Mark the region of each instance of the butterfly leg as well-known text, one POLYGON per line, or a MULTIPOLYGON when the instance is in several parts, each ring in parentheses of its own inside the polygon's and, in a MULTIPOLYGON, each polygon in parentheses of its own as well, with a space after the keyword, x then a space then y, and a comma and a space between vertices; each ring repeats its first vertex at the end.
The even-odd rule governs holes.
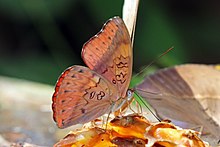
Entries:
MULTIPOLYGON (((128 106, 131 111, 136 114, 136 113, 141 114, 142 114, 142 108, 140 104, 135 100, 135 101, 137 112, 132 108, 130 104, 128 106)), ((128 100, 127 103, 130 103, 128 100)))
POLYGON ((207 134, 203 132, 204 130, 204 126, 196 126, 190 129, 195 130, 199 130, 195 133, 199 133, 197 134, 199 138, 200 137, 202 136, 200 135, 204 135, 207 134))
POLYGON ((112 101, 111 103, 111 107, 106 120, 105 132, 107 130, 109 118, 110 118, 110 114, 114 111, 113 109, 115 104, 116 103, 112 101))
POLYGON ((137 113, 142 115, 143 113, 143 109, 140 103, 135 99, 136 109, 137 107, 137 113))

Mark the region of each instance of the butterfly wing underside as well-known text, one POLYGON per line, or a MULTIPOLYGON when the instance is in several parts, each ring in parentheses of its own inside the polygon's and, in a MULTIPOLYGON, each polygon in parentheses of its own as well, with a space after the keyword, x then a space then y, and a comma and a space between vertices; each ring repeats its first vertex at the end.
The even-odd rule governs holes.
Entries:
POLYGON ((129 34, 127 29, 122 19, 118 17, 115 17, 106 22, 106 23, 98 34, 91 38, 88 42, 84 44, 82 52, 82 57, 87 66, 91 69, 102 75, 104 77, 114 85, 118 91, 118 95, 121 97, 126 97, 126 92, 130 83, 132 72, 132 53, 131 42, 129 34))
POLYGON ((76 66, 76 65, 69 68, 63 72, 58 81, 56 85, 54 94, 53 95, 53 102, 52 106, 53 110, 53 117, 59 128, 65 128, 72 125, 80 123, 80 124, 88 122, 106 113, 109 113, 110 109, 110 103, 116 99, 116 96, 114 96, 114 87, 112 87, 111 83, 101 76, 88 68, 81 66, 76 66))

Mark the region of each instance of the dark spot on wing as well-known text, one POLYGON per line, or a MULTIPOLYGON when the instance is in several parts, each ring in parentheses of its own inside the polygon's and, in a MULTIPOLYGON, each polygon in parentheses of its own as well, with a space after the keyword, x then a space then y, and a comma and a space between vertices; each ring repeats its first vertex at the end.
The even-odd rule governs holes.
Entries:
POLYGON ((77 72, 81 73, 85 72, 81 69, 77 72))
POLYGON ((116 80, 114 78, 112 81, 113 84, 116 84, 116 80))
POLYGON ((83 108, 80 109, 83 114, 87 111, 83 108))
POLYGON ((64 90, 64 93, 71 92, 73 91, 70 90, 64 90))
POLYGON ((101 91, 100 91, 98 95, 97 93, 97 100, 103 100, 101 99, 105 96, 105 92, 101 91))
POLYGON ((90 93, 90 97, 88 98, 93 99, 95 95, 95 91, 93 91, 90 93))
POLYGON ((64 123, 64 119, 62 119, 62 123, 63 127, 65 124, 64 123))

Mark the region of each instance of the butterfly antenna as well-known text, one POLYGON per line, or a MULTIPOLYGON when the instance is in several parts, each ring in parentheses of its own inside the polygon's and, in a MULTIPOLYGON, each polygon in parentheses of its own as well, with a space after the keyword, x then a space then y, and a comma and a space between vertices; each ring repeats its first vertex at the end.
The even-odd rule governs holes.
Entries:
POLYGON ((139 99, 150 112, 160 123, 161 121, 161 119, 149 108, 143 100, 142 98, 138 93, 134 92, 138 97, 139 99))
MULTIPOLYGON (((158 96, 162 96, 164 94, 154 92, 146 91, 142 89, 139 89, 135 87, 135 90, 137 90, 144 93, 153 95, 153 96, 157 95, 158 96)), ((168 96, 172 96, 174 95, 170 95, 168 96)))
POLYGON ((172 47, 168 49, 163 53, 157 57, 153 60, 145 67, 138 73, 133 76, 133 78, 134 78, 141 74, 142 73, 144 73, 142 72, 146 70, 144 69, 147 69, 149 67, 158 60, 162 57, 169 52, 174 49, 173 45, 172 47))

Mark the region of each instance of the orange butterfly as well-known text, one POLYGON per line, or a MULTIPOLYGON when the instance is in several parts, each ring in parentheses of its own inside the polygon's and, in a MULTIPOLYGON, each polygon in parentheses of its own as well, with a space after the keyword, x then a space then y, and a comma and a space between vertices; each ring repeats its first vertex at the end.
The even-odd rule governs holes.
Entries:
POLYGON ((118 17, 114 17, 106 22, 101 31, 84 44, 82 51, 82 57, 84 61, 89 68, 83 66, 75 65, 65 70, 58 79, 53 96, 53 102, 52 106, 53 112, 53 117, 59 128, 65 128, 72 125, 80 123, 82 124, 95 119, 107 113, 118 111, 127 101, 131 101, 133 98, 133 94, 132 90, 128 89, 132 74, 132 67, 133 59, 131 43, 129 33, 122 19, 118 17))

